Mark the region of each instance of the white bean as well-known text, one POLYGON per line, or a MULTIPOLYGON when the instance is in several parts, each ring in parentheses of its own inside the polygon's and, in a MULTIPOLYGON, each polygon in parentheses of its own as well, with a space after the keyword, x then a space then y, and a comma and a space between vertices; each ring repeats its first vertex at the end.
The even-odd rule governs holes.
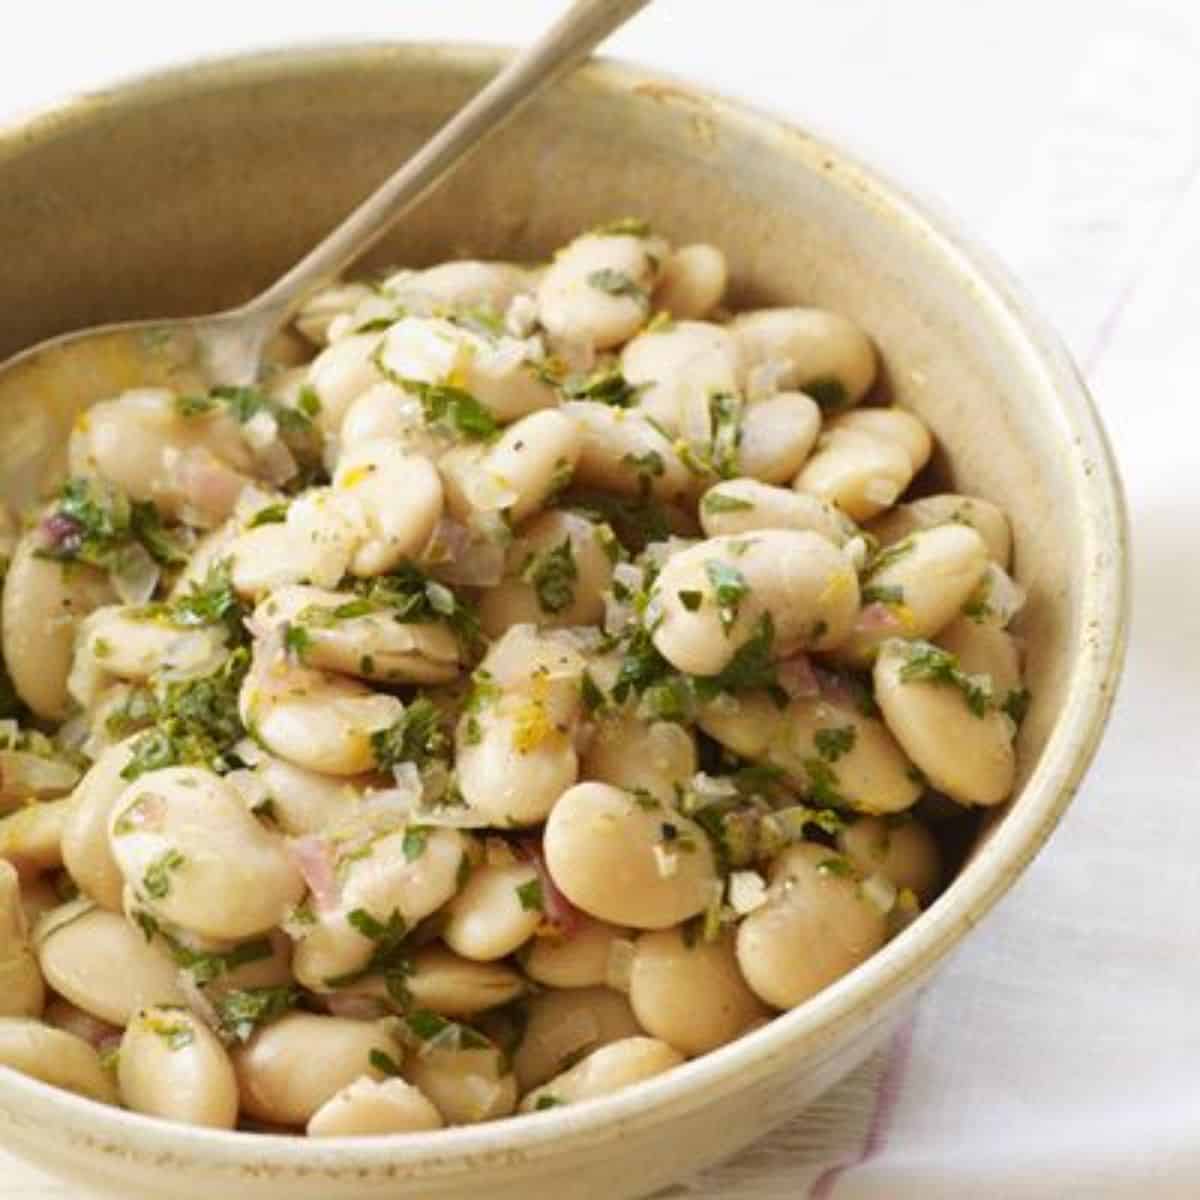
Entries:
POLYGON ((500 962, 480 962, 461 957, 440 944, 435 943, 418 951, 411 959, 411 971, 404 976, 403 984, 413 1004, 450 1018, 466 1019, 514 1000, 527 990, 527 984, 512 967, 500 962))
POLYGON ((365 333, 342 337, 322 351, 308 367, 308 385, 320 403, 314 422, 326 434, 333 435, 339 431, 346 414, 354 401, 382 378, 374 359, 383 341, 379 333, 365 333))
POLYGON ((628 382, 638 388, 637 408, 673 436, 688 428, 697 416, 706 417, 712 393, 735 394, 738 390, 738 351, 734 339, 725 327, 698 321, 681 320, 637 335, 623 348, 620 359, 621 370, 628 382))
POLYGON ((515 296, 531 293, 535 285, 532 272, 515 264, 496 261, 458 260, 445 262, 416 272, 401 272, 384 280, 384 292, 393 293, 402 300, 410 294, 453 309, 481 309, 497 315, 504 313, 515 296))
POLYGON ((437 470, 424 458, 409 452, 402 443, 388 438, 356 444, 341 456, 332 482, 339 505, 354 514, 364 533, 351 558, 350 570, 358 577, 382 574, 417 554, 428 541, 443 511, 443 489, 437 470))
POLYGON ((390 382, 381 382, 367 389, 349 407, 341 425, 339 445, 344 450, 375 439, 384 438, 399 441, 408 452, 436 462, 451 444, 450 438, 425 422, 422 405, 417 395, 390 382))
POLYGON ((305 929, 295 951, 293 966, 297 980, 314 991, 329 990, 333 980, 366 969, 378 941, 362 928, 365 916, 386 930, 398 923, 406 930, 444 905, 456 893, 467 847, 463 835, 454 829, 433 829, 413 834, 406 830, 393 831, 371 842, 364 853, 348 857, 339 864, 340 884, 334 903, 316 907, 313 923, 305 929))
POLYGON ((7 859, 23 873, 56 869, 62 865, 62 839, 65 826, 73 810, 74 800, 69 798, 40 802, 28 805, 0 819, 0 859, 7 859))
POLYGON ((595 918, 640 929, 669 928, 703 911, 710 903, 718 876, 709 839, 694 821, 654 802, 603 783, 588 782, 576 785, 561 796, 551 812, 544 834, 545 862, 556 885, 572 903, 595 918))
POLYGON ((942 872, 941 854, 936 841, 925 826, 907 814, 891 818, 862 817, 838 833, 837 842, 840 851, 863 876, 882 875, 898 888, 911 890, 922 904, 928 904, 937 892, 942 872))
POLYGON ((271 800, 271 812, 275 822, 284 833, 294 836, 319 833, 349 814, 360 797, 360 790, 352 781, 304 769, 262 750, 257 744, 249 742, 238 746, 239 755, 250 763, 261 788, 271 800))
POLYGON ((634 1014, 643 1029, 689 1057, 705 1053, 737 1038, 755 1023, 768 1017, 768 1011, 743 980, 737 963, 733 932, 729 931, 713 942, 697 939, 689 944, 678 928, 642 934, 635 944, 629 994, 634 1014))
POLYGON ((843 429, 824 433, 819 440, 816 451, 796 477, 794 485, 797 491, 809 493, 834 504, 853 520, 866 521, 890 507, 908 486, 913 476, 910 456, 901 445, 850 429, 843 429))
POLYGON ((118 1105, 117 1089, 109 1073, 104 1070, 96 1050, 86 1042, 72 1034, 45 1025, 33 1019, 18 1017, 0 1017, 0 1064, 46 1083, 109 1105, 118 1105))
POLYGON ((296 315, 294 322, 301 334, 315 346, 321 347, 329 342, 329 326, 337 317, 352 313, 358 304, 375 294, 369 285, 358 283, 339 283, 318 290, 306 299, 296 315))
POLYGON ((64 866, 80 890, 103 907, 114 912, 121 912, 124 879, 113 855, 108 832, 112 810, 128 786, 121 773, 130 762, 135 735, 105 750, 84 776, 73 794, 74 804, 63 829, 62 852, 64 866))
POLYGON ((527 1113, 562 1104, 574 1103, 610 1094, 659 1075, 682 1063, 684 1057, 664 1042, 648 1037, 631 1037, 610 1044, 592 1052, 579 1063, 528 1094, 522 1100, 519 1111, 527 1113))
POLYGON ((468 806, 499 827, 540 824, 560 796, 577 779, 578 759, 572 735, 581 708, 579 687, 584 663, 578 652, 566 643, 538 633, 530 626, 515 626, 492 648, 481 666, 486 682, 478 687, 456 731, 458 785, 468 806))
POLYGON ((0 860, 0 1017, 36 1017, 41 1015, 45 1002, 45 989, 38 965, 30 945, 21 896, 20 880, 15 868, 5 860, 0 860))
POLYGON ((44 978, 50 987, 82 1010, 113 1025, 126 1026, 136 1011, 155 1005, 183 1005, 186 1001, 180 987, 177 968, 157 941, 148 943, 141 932, 116 913, 90 906, 87 901, 73 903, 46 915, 34 930, 34 944, 44 978), (113 964, 120 964, 120 971, 114 971, 113 964))
POLYGON ((411 317, 399 321, 386 332, 381 360, 392 382, 451 386, 467 393, 501 423, 509 423, 538 410, 555 406, 557 399, 555 389, 540 376, 537 350, 533 344, 505 335, 498 336, 479 334, 445 319, 411 317))
POLYGON ((511 1114, 517 1105, 517 1084, 501 1051, 482 1035, 467 1027, 443 1025, 438 1033, 420 1043, 405 1060, 403 1077, 428 1097, 449 1124, 466 1124, 489 1120, 511 1114))
POLYGON ((990 678, 994 695, 1001 704, 1010 694, 1021 689, 1021 674, 1020 655, 1016 640, 1003 627, 987 622, 981 622, 967 616, 959 616, 941 629, 936 639, 937 645, 955 656, 961 669, 969 675, 985 675, 990 678))
POLYGON ((512 523, 518 524, 539 511, 572 477, 584 440, 579 426, 561 411, 549 410, 529 414, 508 427, 494 444, 485 450, 464 447, 443 457, 440 464, 446 489, 447 508, 456 517, 467 522, 473 514, 504 510, 512 523))
POLYGON ((309 1137, 346 1137, 425 1132, 443 1128, 444 1121, 435 1106, 414 1086, 399 1078, 389 1078, 378 1082, 365 1076, 343 1087, 319 1108, 308 1121, 306 1132, 309 1137))
POLYGON ((67 686, 78 625, 92 610, 110 601, 114 595, 105 573, 84 564, 62 563, 38 557, 41 541, 36 529, 20 539, 4 581, 2 620, 4 661, 19 697, 40 717, 61 721, 68 715, 69 701, 67 686))
POLYGON ((876 697, 888 727, 907 754, 935 788, 962 804, 988 806, 1001 803, 1010 795, 1016 774, 1009 718, 996 707, 977 705, 973 712, 963 691, 949 682, 916 674, 905 679, 905 672, 914 670, 913 656, 921 646, 896 639, 883 644, 874 667, 876 697))
POLYGON ((932 451, 932 438, 928 429, 917 416, 894 406, 880 408, 862 408, 831 418, 827 427, 829 431, 851 431, 901 446, 909 459, 913 476, 919 472, 928 461, 932 451))
POLYGON ((765 364, 780 364, 779 386, 806 391, 827 411, 857 404, 869 390, 877 373, 876 354, 870 340, 855 324, 839 314, 812 308, 773 308, 743 313, 733 319, 729 327, 738 341, 746 369, 765 364))
POLYGON ((513 1057, 513 1068, 522 1093, 538 1086, 567 1069, 583 1054, 616 1041, 642 1033, 628 1000, 622 993, 606 987, 594 986, 560 991, 552 990, 535 995, 525 1004, 523 1030, 513 1057))
POLYGON ((484 591, 479 602, 480 623, 487 636, 498 637, 515 624, 533 624, 547 628, 579 626, 599 623, 604 614, 604 592, 611 582, 615 544, 611 530, 571 511, 553 510, 531 519, 511 545, 506 557, 505 576, 497 585, 484 591))
POLYGON ((521 955, 522 968, 530 978, 548 988, 561 989, 581 989, 605 984, 609 980, 613 941, 630 939, 629 929, 582 916, 571 931, 563 936, 537 936, 528 944, 521 955))
POLYGON ((801 469, 816 442, 821 425, 821 411, 810 397, 798 392, 782 392, 747 406, 742 418, 737 460, 739 474, 770 484, 790 483, 801 469))
POLYGON ((184 1008, 154 1007, 139 1011, 126 1029, 120 1044, 118 1082, 122 1101, 133 1111, 186 1124, 221 1129, 233 1129, 238 1116, 238 1087, 231 1062, 225 1050, 207 1026, 184 1008))
POLYGON ((883 722, 862 713, 849 697, 832 696, 794 699, 781 708, 763 692, 743 692, 732 700, 706 705, 697 717, 703 730, 738 755, 779 768, 788 782, 811 796, 821 806, 833 804, 866 813, 890 813, 910 808, 922 794, 918 775, 883 722))
POLYGON ((311 771, 338 776, 355 776, 376 766, 371 735, 392 726, 403 714, 403 705, 396 697, 374 692, 357 681, 296 666, 281 655, 263 649, 260 643, 239 695, 239 711, 244 724, 268 750, 295 765, 311 771))
POLYGON ((593 401, 571 401, 564 404, 561 411, 576 421, 582 430, 583 443, 574 478, 577 483, 630 496, 648 494, 668 504, 688 499, 693 487, 693 477, 680 459, 672 442, 636 409, 624 410, 593 401))
POLYGON ((862 594, 868 607, 864 609, 850 638, 835 652, 839 659, 860 666, 869 664, 883 641, 892 636, 933 638, 960 612, 982 580, 988 565, 987 546, 973 528, 951 524, 920 531, 885 551, 864 578, 862 594))
POLYGON ((815 532, 840 547, 858 534, 853 523, 833 505, 808 494, 766 484, 754 479, 737 478, 714 484, 704 495, 699 504, 700 522, 708 537, 741 535, 768 529, 777 529, 815 532))
POLYGON ((364 1075, 377 1080, 384 1076, 373 1060, 382 1054, 394 1062, 402 1055, 383 1024, 294 1012, 259 1030, 248 1043, 232 1051, 242 1110, 247 1116, 285 1126, 304 1126, 340 1090, 364 1075))
POLYGON ((447 906, 442 936, 447 945, 465 958, 485 962, 500 959, 515 951, 532 937, 543 918, 538 872, 531 863, 515 862, 510 864, 483 864, 473 869, 464 887, 447 906))
POLYGON ((964 524, 976 530, 987 544, 990 559, 1006 570, 1011 560, 1011 532, 1007 516, 999 507, 984 499, 950 493, 944 493, 921 498, 895 507, 872 522, 868 529, 884 548, 889 546, 920 530, 951 523, 964 524))
POLYGON ((172 767, 146 773, 129 785, 112 809, 108 831, 113 855, 127 883, 135 890, 140 904, 160 919, 206 938, 233 940, 252 938, 277 926, 304 894, 304 882, 281 837, 266 830, 245 808, 236 790, 215 774, 198 767, 172 767))
POLYGON ((649 315, 650 295, 657 282, 665 247, 657 240, 629 234, 590 234, 582 235, 560 250, 538 285, 537 297, 540 322, 553 337, 606 349, 622 343, 635 333, 649 315))
POLYGON ((393 612, 382 610, 341 617, 336 610, 357 607, 357 595, 293 584, 275 591, 257 607, 253 618, 257 631, 284 627, 301 632, 302 646, 297 655, 306 666, 389 683, 439 683, 454 679, 461 670, 462 650, 452 630, 445 623, 428 621, 400 623, 393 612))
POLYGON ((739 649, 761 633, 768 618, 772 629, 771 653, 780 659, 801 650, 826 649, 837 646, 848 634, 858 610, 859 594, 857 578, 849 561, 832 543, 810 531, 766 530, 740 538, 714 537, 682 551, 669 559, 654 583, 651 595, 652 610, 661 616, 652 634, 655 646, 678 669, 697 675, 715 675, 727 666, 739 649), (731 589, 736 593, 731 600, 722 599, 731 589))
POLYGON ((698 243, 680 247, 668 256, 662 268, 662 275, 654 293, 655 306, 677 319, 702 318, 719 304, 727 283, 727 267, 724 255, 720 249, 708 244, 698 243))
POLYGON ((631 792, 645 791, 664 804, 671 803, 681 787, 691 780, 698 767, 695 740, 690 730, 675 722, 653 721, 618 714, 604 717, 596 723, 595 730, 582 758, 580 772, 583 777, 616 786, 631 792))
POLYGON ((750 988, 766 1003, 781 1010, 796 1007, 867 959, 883 944, 887 933, 884 915, 862 892, 859 877, 847 860, 827 847, 812 843, 800 843, 785 850, 771 866, 766 903, 749 914, 738 927, 736 948, 739 966, 750 988))

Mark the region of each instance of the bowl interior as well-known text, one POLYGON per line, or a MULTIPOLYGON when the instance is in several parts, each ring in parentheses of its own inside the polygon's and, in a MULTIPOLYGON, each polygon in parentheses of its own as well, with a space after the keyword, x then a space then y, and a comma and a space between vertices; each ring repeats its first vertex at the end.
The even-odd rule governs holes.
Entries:
MULTIPOLYGON (((882 350, 887 395, 924 417, 938 439, 937 478, 1002 505, 1014 521, 1017 576, 1030 595, 1020 622, 1034 703, 1021 733, 1022 781, 1039 776, 990 832, 1009 836, 974 877, 939 903, 980 913, 1004 889, 1050 829, 1095 745, 1118 665, 1124 604, 1121 565, 1123 528, 1113 469, 1084 396, 1056 345, 1021 315, 1005 284, 893 190, 817 138, 637 70, 594 64, 529 111, 407 216, 364 265, 419 265, 455 256, 537 259, 582 228, 625 214, 645 215, 672 241, 713 240, 730 258, 733 305, 797 302, 838 309, 863 324, 882 350)), ((245 299, 288 266, 474 91, 499 62, 495 52, 446 47, 378 47, 259 57, 205 66, 85 100, 0 139, 0 358, 51 334, 102 321, 214 310, 245 299)), ((963 928, 937 925, 936 909, 862 976, 874 988, 912 974, 919 954, 943 951, 963 928)))

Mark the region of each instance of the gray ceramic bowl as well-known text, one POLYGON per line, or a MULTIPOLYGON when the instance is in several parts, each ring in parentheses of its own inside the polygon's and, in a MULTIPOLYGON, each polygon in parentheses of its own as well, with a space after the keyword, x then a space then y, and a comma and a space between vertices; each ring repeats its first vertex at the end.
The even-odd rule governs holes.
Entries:
MULTIPOLYGON (((957 879, 918 922, 862 967, 805 1005, 724 1049, 613 1097, 515 1120, 427 1135, 325 1142, 191 1130, 100 1107, 0 1069, 0 1139, 10 1149, 105 1196, 318 1200, 485 1195, 491 1200, 637 1196, 725 1156, 789 1118, 883 1042, 942 961, 1014 881, 1059 820, 1098 744, 1120 666, 1127 613, 1126 534, 1117 476, 1094 410, 1065 352, 1004 275, 942 222, 838 149, 798 129, 638 68, 598 63, 538 105, 406 220, 374 259, 418 265, 456 254, 530 257, 613 215, 645 214, 673 240, 712 239, 730 256, 735 303, 804 301, 846 312, 864 325, 881 347, 892 397, 921 414, 938 438, 941 472, 957 486, 1004 504, 1015 525, 1017 575, 1031 596, 1022 620, 1034 703, 1021 735, 1021 783, 1015 801, 989 825, 957 879)), ((296 51, 197 65, 88 97, 0 133, 0 357, 56 332, 107 319, 212 310, 245 298, 289 264, 499 67, 501 52, 458 47, 400 45, 296 51)))

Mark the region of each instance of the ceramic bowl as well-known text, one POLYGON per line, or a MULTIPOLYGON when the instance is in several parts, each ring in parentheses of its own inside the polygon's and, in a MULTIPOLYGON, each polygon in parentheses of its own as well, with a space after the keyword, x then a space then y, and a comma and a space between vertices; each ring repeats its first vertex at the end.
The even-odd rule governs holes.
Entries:
MULTIPOLYGON (((533 258, 590 225, 625 214, 645 215, 673 241, 714 240, 730 257, 734 305, 805 301, 849 314, 872 334, 887 366, 886 391, 933 428, 943 480, 1002 504, 1014 519, 1017 576, 1031 597, 1020 621, 1034 703, 1020 735, 1021 781, 1015 800, 987 826, 955 881, 915 924, 864 965, 805 1005, 730 1046, 613 1097, 508 1121, 426 1135, 335 1141, 205 1132, 100 1107, 0 1068, 0 1142, 100 1196, 317 1200, 485 1195, 491 1200, 639 1196, 736 1151, 789 1118, 883 1043, 937 968, 1022 872, 1069 804, 1101 735, 1121 661, 1127 610, 1126 533, 1118 479, 1095 412, 1069 358, 1009 280, 944 222, 835 146, 791 125, 635 67, 599 62, 534 107, 404 220, 371 260, 419 265, 457 255, 533 258)), ((297 50, 194 65, 83 98, 0 132, 0 357, 56 332, 116 318, 209 311, 245 299, 291 263, 501 65, 503 52, 446 44, 297 50)))

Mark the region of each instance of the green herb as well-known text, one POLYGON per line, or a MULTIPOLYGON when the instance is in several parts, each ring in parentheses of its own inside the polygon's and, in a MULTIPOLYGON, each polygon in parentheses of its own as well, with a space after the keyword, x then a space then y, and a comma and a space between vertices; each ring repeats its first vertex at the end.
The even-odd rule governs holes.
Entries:
POLYGON ((1018 727, 1022 724, 1027 714, 1032 698, 1031 692, 1026 688, 1022 687, 1009 690, 1002 704, 1002 709, 1018 727))
POLYGON ((736 620, 741 600, 747 595, 750 589, 745 577, 740 570, 719 560, 711 559, 705 561, 705 572, 713 588, 718 610, 718 614, 722 629, 727 636, 736 620))
POLYGON ((856 873, 849 861, 840 856, 831 856, 817 863, 816 870, 819 874, 843 878, 852 879, 856 877, 856 873))
POLYGON ((474 1029, 450 1020, 426 1009, 418 1009, 411 1012, 404 1018, 408 1031, 420 1041, 429 1042, 436 1039, 448 1049, 491 1049, 491 1043, 474 1029))
POLYGON ((649 295, 630 276, 621 271, 609 268, 602 268, 588 274, 586 278, 588 285, 613 297, 626 297, 634 300, 643 305, 649 307, 649 295))
POLYGON ((680 590, 677 594, 679 600, 686 610, 690 612, 696 612, 700 607, 703 600, 703 593, 697 590, 680 590))
POLYGON ((425 851, 428 840, 429 832, 426 827, 418 826, 410 826, 405 829, 402 841, 402 849, 406 862, 413 862, 420 858, 425 851))
POLYGON ((544 1111, 555 1107, 564 1105, 565 1101, 551 1094, 546 1093, 539 1096, 534 1105, 535 1111, 544 1111))
POLYGON ((664 457, 657 451, 651 449, 639 454, 632 452, 627 453, 622 457, 621 462, 635 470, 641 478, 644 484, 648 484, 651 478, 663 476, 665 469, 664 457))
POLYGON ((207 986, 223 975, 250 963, 271 958, 274 952, 271 942, 265 938, 240 943, 227 953, 215 953, 196 951, 162 928, 151 914, 139 909, 134 911, 133 916, 148 943, 157 936, 162 938, 177 966, 189 972, 197 986, 207 986))
POLYGON ((266 525, 285 523, 289 504, 283 502, 268 505, 258 510, 248 523, 248 528, 255 528, 266 525))
POLYGON ((560 545, 530 558, 521 575, 522 580, 532 585, 537 593, 539 605, 543 612, 555 614, 563 611, 573 603, 575 594, 573 585, 578 578, 578 570, 571 539, 568 534, 560 545))
POLYGON ((172 1052, 183 1049, 195 1042, 195 1031, 186 1019, 164 1019, 155 1014, 144 1019, 146 1028, 161 1038, 172 1052))
POLYGON ((618 367, 611 366, 599 368, 586 375, 571 375, 562 383, 562 390, 569 400, 582 400, 596 402, 619 408, 629 408, 637 403, 641 394, 649 385, 644 383, 635 385, 630 383, 618 367))
POLYGON ((709 405, 712 434, 711 448, 709 454, 709 464, 714 473, 723 478, 729 478, 738 474, 738 453, 741 437, 740 427, 741 403, 735 394, 717 391, 710 396, 709 405))
POLYGON ((869 585, 862 588, 861 599, 864 604, 876 602, 888 605, 900 605, 904 603, 904 592, 902 587, 891 585, 869 585))
POLYGON ((307 383, 300 388, 297 400, 297 409, 311 420, 316 418, 322 410, 321 400, 313 387, 307 383))
POLYGON ((581 696, 585 709, 590 714, 594 714, 605 706, 605 695, 588 671, 584 670, 581 679, 581 696))
POLYGON ((232 755, 233 747, 247 734, 238 713, 238 698, 242 682, 249 667, 249 650, 239 646, 214 673, 196 679, 161 682, 155 688, 155 725, 138 736, 130 747, 130 760, 121 772, 122 778, 132 781, 147 772, 170 766, 188 764, 202 765, 222 773, 239 764, 232 755))
POLYGON ((243 621, 246 614, 232 582, 232 559, 223 559, 210 566, 203 581, 192 581, 187 592, 168 603, 143 606, 134 613, 142 619, 152 619, 183 628, 223 625, 234 642, 248 640, 243 621))
POLYGON ((478 614, 473 607, 458 597, 447 587, 429 578, 413 564, 405 563, 386 575, 355 581, 356 599, 332 608, 308 606, 296 618, 306 625, 329 624, 378 612, 386 612, 400 624, 441 621, 452 629, 467 649, 476 650, 482 643, 478 614))
POLYGON ((670 536, 671 526, 666 510, 643 490, 643 494, 637 498, 623 497, 600 491, 583 491, 574 488, 562 505, 581 512, 591 519, 607 523, 619 541, 613 550, 625 545, 636 550, 656 541, 662 541, 670 536))
POLYGON ((673 674, 649 686, 643 691, 638 713, 652 720, 682 722, 693 720, 695 713, 695 699, 691 682, 683 675, 673 674))
POLYGON ((527 911, 540 912, 544 911, 542 885, 540 879, 534 878, 518 886, 515 890, 520 903, 523 910, 527 911))
POLYGON ((179 870, 187 861, 177 849, 170 849, 157 858, 147 867, 142 880, 145 893, 152 899, 162 899, 169 894, 171 886, 170 873, 179 870))
POLYGON ((760 688, 773 689, 777 687, 773 653, 774 639, 774 625, 769 612, 764 612, 757 620, 747 641, 742 644, 724 669, 715 676, 697 677, 694 681, 699 697, 703 700, 711 699, 721 692, 760 688))
POLYGON ((443 728, 441 713, 427 697, 419 697, 411 702, 393 725, 371 734, 371 744, 377 766, 382 770, 389 770, 401 763, 410 762, 422 767, 437 759, 443 758, 448 751, 449 741, 443 728))
POLYGON ((382 359, 383 342, 371 360, 388 381, 418 397, 427 424, 440 427, 453 435, 470 440, 483 440, 491 438, 497 433, 499 426, 494 414, 470 393, 461 388, 450 385, 431 383, 402 376, 388 367, 382 359))
POLYGON ((649 236, 651 228, 648 222, 644 219, 632 217, 623 217, 595 227, 590 231, 593 235, 604 236, 629 236, 641 238, 649 236))
POLYGON ((833 763, 853 749, 856 741, 857 731, 853 724, 838 728, 819 729, 815 734, 814 743, 820 757, 828 762, 833 763))
POLYGON ((710 515, 740 511, 752 510, 755 506, 749 502, 730 495, 713 490, 706 493, 701 502, 701 507, 703 512, 710 515))
POLYGON ((368 1059, 370 1066, 385 1076, 392 1077, 399 1077, 402 1073, 400 1067, 394 1059, 383 1051, 375 1048, 368 1053, 368 1059))
POLYGON ((633 694, 641 694, 650 686, 673 674, 673 668, 654 646, 650 633, 640 627, 634 630, 627 643, 612 693, 617 703, 623 703, 633 694))
POLYGON ((245 1043, 257 1029, 277 1020, 297 1005, 301 994, 299 988, 291 985, 232 990, 211 998, 218 1018, 220 1032, 230 1041, 245 1043))
POLYGON ((867 565, 866 576, 868 580, 883 570, 890 567, 913 551, 917 547, 913 537, 909 536, 879 550, 867 565))
POLYGON ((802 389, 823 411, 833 411, 846 407, 849 400, 847 389, 840 379, 831 376, 809 380, 802 389))
POLYGON ((974 716, 982 718, 994 702, 990 678, 984 675, 969 675, 962 671, 956 656, 926 641, 905 642, 907 660, 898 673, 901 682, 921 681, 945 684, 955 687, 962 693, 969 709, 974 716))
POLYGON ((628 789, 636 805, 644 811, 657 811, 661 806, 659 801, 648 789, 640 787, 628 789))
POLYGON ((847 802, 840 790, 840 782, 836 772, 823 758, 806 758, 801 761, 807 779, 807 795, 817 806, 825 808, 843 808, 847 806, 847 802))
POLYGON ((283 642, 285 650, 298 662, 304 663, 307 652, 311 647, 312 639, 310 634, 303 626, 285 623, 283 630, 283 642))

